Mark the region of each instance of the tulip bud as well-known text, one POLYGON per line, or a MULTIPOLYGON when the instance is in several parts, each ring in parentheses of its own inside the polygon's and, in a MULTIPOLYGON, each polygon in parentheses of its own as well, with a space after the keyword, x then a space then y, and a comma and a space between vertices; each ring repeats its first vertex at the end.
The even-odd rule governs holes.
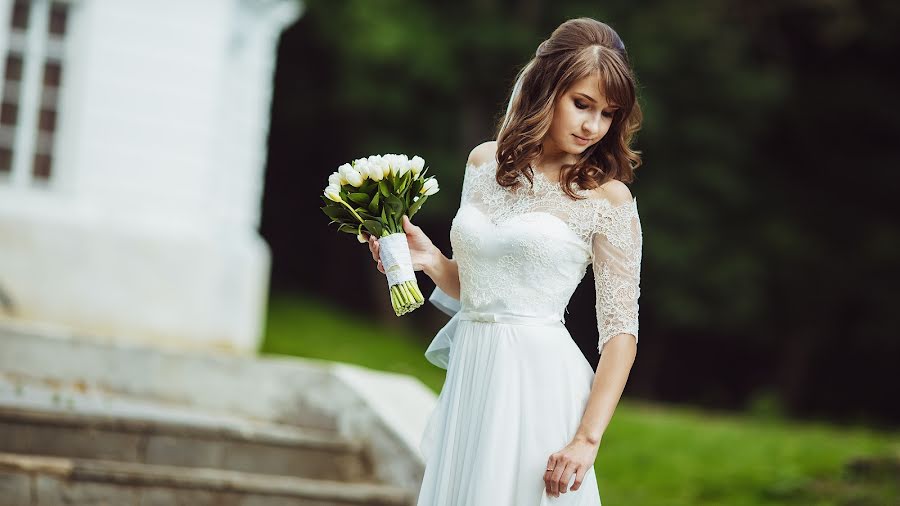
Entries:
POLYGON ((345 184, 345 181, 342 181, 341 175, 336 172, 330 175, 328 179, 329 185, 333 185, 339 187, 343 184, 345 184))
POLYGON ((397 164, 396 168, 395 173, 398 177, 403 177, 410 169, 409 160, 406 154, 401 154, 397 156, 397 164))
POLYGON ((424 167, 424 159, 417 155, 411 159, 409 163, 411 169, 413 173, 413 177, 417 178, 422 171, 424 167))
POLYGON ((325 188, 324 194, 327 198, 335 202, 341 202, 342 200, 340 196, 340 188, 334 185, 330 185, 325 188))
POLYGON ((367 159, 361 159, 354 165, 354 169, 360 173, 364 180, 369 178, 370 174, 369 169, 369 164, 367 159))
POLYGON ((381 181, 384 177, 385 163, 383 159, 380 155, 373 155, 368 157, 369 176, 372 180, 377 181, 381 181))
POLYGON ((432 178, 428 178, 425 182, 420 192, 427 196, 433 195, 439 191, 438 181, 432 178))
POLYGON ((339 173, 346 179, 348 183, 355 187, 361 186, 363 182, 363 176, 349 164, 344 164, 339 167, 339 173))

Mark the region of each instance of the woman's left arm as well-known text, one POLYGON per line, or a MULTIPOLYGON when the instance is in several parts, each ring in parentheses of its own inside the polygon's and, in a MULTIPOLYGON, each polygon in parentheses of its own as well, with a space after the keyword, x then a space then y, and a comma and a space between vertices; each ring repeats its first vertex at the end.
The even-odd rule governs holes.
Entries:
POLYGON ((574 474, 575 478, 570 490, 578 490, 587 472, 595 461, 601 440, 619 402, 636 356, 638 337, 638 301, 640 294, 640 270, 643 237, 636 201, 623 183, 616 181, 605 189, 610 197, 600 202, 591 247, 591 260, 595 281, 599 361, 588 400, 579 427, 568 445, 550 456, 544 478, 548 493, 555 496, 564 493, 574 474))
POLYGON ((579 427, 574 438, 598 447, 605 431, 619 402, 637 353, 637 345, 633 336, 629 334, 619 334, 609 340, 604 347, 604 353, 600 356, 589 399, 579 427))
POLYGON ((550 495, 557 496, 561 493, 566 493, 566 488, 574 473, 575 480, 571 488, 572 492, 578 490, 587 472, 595 462, 602 436, 609 424, 620 399, 636 356, 637 346, 634 337, 629 334, 619 334, 609 339, 604 348, 604 352, 600 357, 587 404, 578 429, 571 442, 564 448, 550 456, 547 468, 554 471, 545 471, 545 482, 550 495))

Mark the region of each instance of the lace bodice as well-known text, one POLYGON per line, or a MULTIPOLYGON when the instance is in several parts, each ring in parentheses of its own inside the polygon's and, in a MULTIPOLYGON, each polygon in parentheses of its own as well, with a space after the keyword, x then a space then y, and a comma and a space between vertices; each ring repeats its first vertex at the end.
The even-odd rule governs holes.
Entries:
POLYGON ((456 301, 437 289, 429 300, 450 315, 459 310, 550 317, 563 321, 566 306, 591 263, 595 278, 597 327, 599 332, 598 351, 613 336, 623 332, 638 337, 638 306, 642 234, 636 199, 616 205, 588 190, 575 189, 575 193, 589 198, 574 201, 560 188, 560 184, 535 171, 533 189, 524 175, 518 188, 506 189, 495 181, 496 161, 491 160, 479 165, 467 164, 465 173, 459 210, 453 220, 450 233, 453 257, 458 263, 460 282, 460 300, 456 301))

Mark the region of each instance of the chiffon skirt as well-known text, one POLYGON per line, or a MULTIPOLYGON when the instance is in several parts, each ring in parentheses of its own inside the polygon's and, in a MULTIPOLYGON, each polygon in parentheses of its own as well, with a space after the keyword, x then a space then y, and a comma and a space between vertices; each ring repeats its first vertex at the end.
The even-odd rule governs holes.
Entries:
MULTIPOLYGON (((531 506, 552 505, 597 506, 601 504, 593 465, 586 473, 581 488, 553 497, 547 494, 543 477, 550 455, 566 446, 572 439, 580 423, 591 389, 594 372, 562 323, 504 315, 495 316, 463 312, 453 317, 459 321, 448 326, 450 334, 439 338, 447 364, 447 377, 421 439, 420 448, 426 465, 417 506, 531 506)), ((434 354, 435 342, 427 354, 434 354)))

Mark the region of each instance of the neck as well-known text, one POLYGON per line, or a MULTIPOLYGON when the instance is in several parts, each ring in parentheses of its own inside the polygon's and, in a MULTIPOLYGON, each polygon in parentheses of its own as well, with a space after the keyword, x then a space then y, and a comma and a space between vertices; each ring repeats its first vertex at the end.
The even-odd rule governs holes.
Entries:
POLYGON ((532 169, 541 173, 549 177, 557 179, 563 165, 568 164, 574 164, 577 160, 576 156, 558 149, 551 145, 546 140, 543 146, 543 153, 534 160, 532 164, 532 169))

